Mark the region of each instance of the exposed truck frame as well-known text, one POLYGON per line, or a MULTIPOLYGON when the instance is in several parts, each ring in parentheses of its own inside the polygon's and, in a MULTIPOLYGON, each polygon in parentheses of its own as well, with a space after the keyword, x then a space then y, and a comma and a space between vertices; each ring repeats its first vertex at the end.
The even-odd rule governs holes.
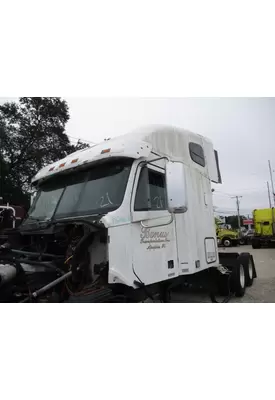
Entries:
POLYGON ((12 216, 11 217, 12 228, 15 228, 16 212, 14 208, 8 205, 0 205, 0 227, 2 222, 4 218, 3 216, 6 211, 11 211, 12 216))
POLYGON ((15 229, 21 223, 24 218, 24 210, 22 207, 10 205, 8 202, 6 205, 0 205, 0 245, 4 242, 5 242, 8 237, 8 231, 11 229, 15 229))
POLYGON ((38 192, 27 217, 18 230, 0 250, 0 275, 5 291, 2 298, 12 301, 131 301, 143 301, 148 298, 168 301, 171 290, 177 286, 183 289, 188 285, 203 287, 210 293, 211 300, 215 302, 217 294, 222 294, 226 302, 232 295, 243 296, 247 286, 251 286, 256 275, 253 257, 248 253, 219 253, 217 243, 213 209, 211 182, 221 183, 218 156, 210 140, 185 130, 167 126, 153 126, 107 141, 73 154, 39 171, 32 181, 38 192))
POLYGON ((5 205, 0 205, 0 230, 3 229, 2 224, 4 221, 5 217, 5 213, 8 212, 7 225, 9 225, 4 227, 15 229, 14 228, 17 226, 21 223, 24 218, 23 216, 22 218, 22 214, 24 217, 25 212, 23 208, 24 207, 11 205, 8 203, 5 205))

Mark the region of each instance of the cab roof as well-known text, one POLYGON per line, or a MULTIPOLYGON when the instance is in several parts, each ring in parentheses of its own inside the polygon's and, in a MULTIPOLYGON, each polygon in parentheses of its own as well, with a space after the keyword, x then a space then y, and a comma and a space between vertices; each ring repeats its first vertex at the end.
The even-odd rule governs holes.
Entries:
POLYGON ((121 157, 137 159, 142 158, 148 158, 152 151, 161 155, 166 156, 175 161, 182 161, 188 164, 192 163, 189 146, 190 143, 195 143, 199 145, 203 148, 206 162, 205 169, 198 165, 195 166, 202 171, 206 170, 211 180, 218 183, 219 181, 219 173, 212 143, 209 139, 189 131, 171 126, 161 125, 151 125, 142 127, 124 135, 113 138, 102 142, 86 149, 78 151, 56 162, 41 169, 33 179, 31 183, 36 184, 55 175, 63 172, 81 168, 85 165, 94 163, 104 159, 121 157))

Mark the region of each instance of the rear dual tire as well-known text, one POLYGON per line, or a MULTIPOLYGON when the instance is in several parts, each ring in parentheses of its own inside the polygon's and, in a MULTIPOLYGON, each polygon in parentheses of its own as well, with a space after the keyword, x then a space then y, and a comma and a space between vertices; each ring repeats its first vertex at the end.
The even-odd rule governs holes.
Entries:
POLYGON ((243 264, 239 264, 234 268, 232 277, 233 281, 233 287, 235 294, 236 297, 243 297, 245 293, 246 287, 246 269, 244 265, 243 264))
POLYGON ((219 291, 220 295, 228 296, 230 292, 237 297, 243 297, 245 293, 247 287, 251 287, 256 276, 255 268, 253 258, 249 253, 242 253, 239 255, 235 255, 236 258, 230 258, 226 260, 224 258, 224 265, 231 271, 229 275, 224 275, 220 277, 219 282, 219 291))
POLYGON ((237 297, 242 297, 245 293, 245 289, 246 287, 250 287, 253 285, 254 277, 254 263, 252 258, 250 254, 248 253, 243 253, 239 256, 238 263, 239 265, 236 266, 235 285, 235 293, 237 297))
POLYGON ((238 263, 233 266, 228 268, 231 270, 230 275, 225 275, 219 276, 218 287, 219 295, 224 296, 228 296, 231 294, 229 293, 235 294, 236 297, 243 297, 245 293, 246 285, 246 274, 245 270, 246 270, 244 265, 240 263, 241 264, 238 263))
POLYGON ((245 268, 246 285, 247 287, 251 287, 253 285, 254 277, 254 263, 252 258, 249 254, 245 256, 247 257, 247 259, 246 270, 245 268))

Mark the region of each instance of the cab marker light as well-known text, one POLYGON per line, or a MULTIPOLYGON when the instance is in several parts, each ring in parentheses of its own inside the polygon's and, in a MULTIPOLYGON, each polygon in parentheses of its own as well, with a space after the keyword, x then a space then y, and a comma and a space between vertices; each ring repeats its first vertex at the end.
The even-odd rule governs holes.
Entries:
POLYGON ((101 154, 105 154, 110 152, 111 150, 111 148, 107 149, 105 149, 101 151, 101 154))

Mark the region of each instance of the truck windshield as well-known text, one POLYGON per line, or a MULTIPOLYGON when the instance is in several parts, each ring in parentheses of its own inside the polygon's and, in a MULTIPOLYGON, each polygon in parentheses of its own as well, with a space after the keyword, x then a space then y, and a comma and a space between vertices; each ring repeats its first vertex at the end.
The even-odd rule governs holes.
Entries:
POLYGON ((118 208, 122 203, 124 196, 132 163, 131 159, 122 160, 109 162, 95 166, 88 170, 74 173, 69 175, 62 175, 54 177, 51 181, 47 182, 40 186, 39 191, 29 213, 27 220, 47 220, 52 218, 56 219, 79 216, 99 214, 104 214, 118 208))

